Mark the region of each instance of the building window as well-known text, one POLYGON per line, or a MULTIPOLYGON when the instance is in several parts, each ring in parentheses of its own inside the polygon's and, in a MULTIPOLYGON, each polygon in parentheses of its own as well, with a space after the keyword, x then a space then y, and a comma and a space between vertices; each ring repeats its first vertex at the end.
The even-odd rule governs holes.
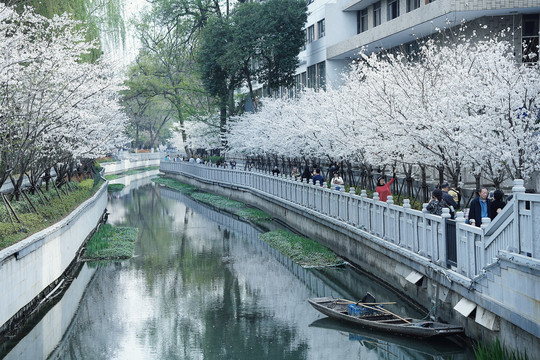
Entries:
POLYGON ((522 24, 522 33, 523 55, 523 62, 537 62, 539 57, 539 34, 540 30, 539 21, 539 14, 535 14, 531 15, 523 15, 522 24))
POLYGON ((388 21, 397 18, 399 15, 399 0, 388 0, 387 19, 388 21))
POLYGON ((304 29, 304 42, 302 46, 301 51, 306 50, 307 40, 307 31, 308 30, 304 29))
POLYGON ((381 24, 381 2, 379 1, 375 3, 374 2, 373 15, 374 16, 373 23, 374 27, 375 27, 381 24))
POLYGON ((420 7, 420 0, 407 0, 407 12, 409 12, 416 9, 420 7))
POLYGON ((316 65, 317 71, 317 82, 316 87, 319 88, 325 88, 326 79, 325 62, 321 62, 316 65))
POLYGON ((357 33, 360 33, 368 30, 368 13, 367 8, 357 12, 357 33))
POLYGON ((319 21, 318 20, 317 25, 318 39, 319 39, 325 36, 325 19, 323 19, 319 21))
POLYGON ((315 36, 314 25, 312 25, 308 27, 307 32, 307 42, 308 44, 314 41, 315 40, 315 36))
POLYGON ((296 94, 298 94, 305 89, 306 85, 306 72, 304 72, 295 76, 295 82, 296 94))
POLYGON ((314 65, 307 67, 307 87, 310 88, 315 88, 316 86, 316 66, 314 65))

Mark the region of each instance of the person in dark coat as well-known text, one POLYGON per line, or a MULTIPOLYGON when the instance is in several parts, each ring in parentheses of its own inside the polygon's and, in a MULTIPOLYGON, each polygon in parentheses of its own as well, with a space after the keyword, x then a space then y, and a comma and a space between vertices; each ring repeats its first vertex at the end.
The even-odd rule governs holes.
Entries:
POLYGON ((431 199, 426 208, 427 211, 432 214, 440 216, 442 215, 442 209, 447 206, 447 205, 443 199, 443 192, 439 189, 434 189, 431 195, 431 199))
POLYGON ((504 195, 504 194, 502 190, 495 190, 494 195, 493 193, 494 199, 490 204, 490 217, 492 221, 502 210, 505 206, 506 204, 504 200, 503 201, 504 195))
POLYGON ((450 209, 452 216, 452 218, 456 211, 459 207, 455 200, 454 200, 453 196, 448 193, 450 188, 448 183, 444 183, 441 185, 442 197, 443 199, 450 209))
POLYGON ((323 176, 321 175, 320 170, 321 169, 317 169, 315 170, 315 174, 312 178, 313 184, 316 185, 318 180, 320 186, 326 185, 325 184, 325 180, 323 176))
POLYGON ((490 217, 491 218, 490 214, 491 210, 489 201, 487 198, 488 194, 488 190, 486 188, 482 188, 477 192, 478 196, 470 202, 469 220, 469 224, 480 227, 482 223, 482 218, 490 217))
POLYGON ((305 182, 309 182, 311 179, 311 171, 309 167, 310 166, 305 166, 305 168, 301 176, 301 181, 304 181, 305 178, 305 182))

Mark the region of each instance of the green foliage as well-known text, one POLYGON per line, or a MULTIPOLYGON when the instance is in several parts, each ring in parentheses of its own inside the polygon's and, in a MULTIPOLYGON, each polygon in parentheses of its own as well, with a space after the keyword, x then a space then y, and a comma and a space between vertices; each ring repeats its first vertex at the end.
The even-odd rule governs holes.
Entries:
POLYGON ((518 351, 509 351, 505 345, 500 343, 498 337, 495 342, 489 345, 483 342, 477 342, 474 348, 474 352, 476 359, 481 360, 526 360, 529 358, 525 352, 523 355, 518 351))
POLYGON ((123 184, 109 184, 107 189, 109 193, 118 192, 122 191, 124 189, 125 185, 123 184))
POLYGON ((271 246, 290 258, 296 263, 305 267, 322 267, 335 266, 343 264, 343 260, 337 256, 331 251, 317 242, 285 230, 278 230, 269 232, 260 235, 259 238, 265 241, 271 246))
POLYGON ((259 209, 253 208, 241 208, 236 211, 236 214, 242 218, 252 221, 256 223, 261 222, 268 221, 272 219, 271 215, 259 209))
POLYGON ((189 195, 194 192, 198 189, 194 186, 182 183, 176 180, 171 178, 162 177, 152 178, 151 180, 156 183, 166 186, 175 190, 179 191, 184 194, 189 195))
POLYGON ((102 225, 88 243, 83 259, 92 260, 126 259, 131 258, 134 252, 134 245, 137 239, 138 229, 131 227, 114 227, 109 224, 102 225))
POLYGON ((82 190, 86 190, 88 191, 92 189, 94 185, 94 179, 87 179, 78 183, 78 188, 82 190))
MULTIPOLYGON (((82 26, 87 28, 87 33, 86 37, 88 41, 99 40, 100 30, 106 30, 108 36, 113 36, 115 40, 119 40, 123 41, 125 37, 125 27, 122 15, 123 9, 123 2, 119 0, 49 0, 45 1, 41 0, 18 0, 10 2, 16 5, 21 12, 24 6, 32 6, 37 14, 50 18, 56 15, 60 15, 66 12, 72 15, 74 19, 82 21, 82 26)), ((95 48, 90 55, 83 56, 83 61, 90 62, 94 61, 100 57, 102 52, 100 48, 95 48)))
POLYGON ((203 160, 207 161, 211 161, 210 162, 215 164, 216 163, 219 161, 221 163, 223 163, 225 160, 226 159, 222 156, 209 156, 211 157, 207 157, 203 160))
POLYGON ((258 222, 271 220, 271 216, 261 210, 249 207, 243 203, 218 195, 197 191, 196 187, 182 183, 174 179, 161 177, 151 179, 153 181, 179 191, 190 196, 196 200, 237 215, 242 218, 254 222, 258 222))
POLYGON ((12 206, 19 216, 21 223, 15 222, 15 226, 12 223, 4 203, 0 201, 0 249, 7 247, 51 225, 60 220, 93 195, 104 181, 99 181, 94 183, 93 188, 80 188, 74 181, 70 185, 73 191, 69 191, 67 196, 61 192, 61 200, 58 196, 55 190, 52 188, 44 195, 51 201, 47 202, 37 194, 28 194, 28 196, 38 212, 37 214, 31 209, 21 197, 21 201, 11 201, 12 206))
POLYGON ((207 203, 212 205, 218 208, 225 209, 237 209, 246 206, 241 202, 229 199, 225 197, 213 194, 201 192, 196 192, 191 194, 191 197, 201 202, 207 203))

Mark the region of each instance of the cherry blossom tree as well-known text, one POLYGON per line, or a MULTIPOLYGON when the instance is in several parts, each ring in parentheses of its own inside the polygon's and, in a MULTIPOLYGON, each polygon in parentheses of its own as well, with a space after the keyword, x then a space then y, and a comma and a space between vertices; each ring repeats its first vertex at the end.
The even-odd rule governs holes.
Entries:
POLYGON ((95 43, 85 41, 85 33, 78 22, 65 15, 49 19, 36 14, 28 7, 20 14, 0 3, 0 119, 0 146, 0 187, 10 177, 17 196, 20 190, 24 173, 31 173, 35 180, 45 172, 43 163, 54 162, 68 163, 81 158, 94 158, 102 155, 120 143, 125 143, 124 127, 126 119, 117 103, 121 80, 114 77, 115 70, 102 59, 89 63, 80 58, 96 47, 95 43))
POLYGON ((463 170, 482 175, 498 187, 505 178, 525 178, 539 168, 539 111, 540 75, 538 64, 523 64, 515 59, 505 33, 484 37, 460 30, 455 32, 441 31, 440 36, 419 43, 419 50, 412 55, 401 52, 385 52, 377 54, 360 54, 359 59, 344 76, 344 83, 340 88, 305 92, 297 99, 263 99, 263 111, 236 118, 231 126, 228 141, 233 151, 247 155, 316 157, 379 165, 402 164, 408 176, 415 165, 420 166, 425 177, 426 168, 439 169, 441 182, 445 176, 457 185, 463 170))

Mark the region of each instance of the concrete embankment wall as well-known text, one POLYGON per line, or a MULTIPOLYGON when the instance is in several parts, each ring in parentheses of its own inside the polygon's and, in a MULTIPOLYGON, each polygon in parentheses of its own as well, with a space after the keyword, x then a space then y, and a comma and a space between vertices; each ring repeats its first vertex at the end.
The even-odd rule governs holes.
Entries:
POLYGON ((62 220, 55 224, 7 248, 0 251, 0 331, 4 331, 13 320, 22 316, 27 308, 36 302, 37 296, 44 296, 45 290, 53 290, 61 281, 62 275, 75 259, 81 247, 88 236, 96 227, 102 217, 107 205, 107 181, 101 187, 92 198, 87 200, 62 220))
MULTIPOLYGON (((475 282, 454 272, 448 271, 420 255, 399 247, 348 224, 307 208, 301 208, 276 197, 254 190, 222 184, 181 174, 166 173, 171 177, 205 190, 235 199, 255 206, 282 220, 303 234, 319 241, 337 253, 388 284, 401 293, 428 310, 432 309, 436 317, 448 322, 464 326, 468 336, 479 340, 494 341, 498 338, 512 349, 527 352, 530 359, 540 359, 540 338, 534 335, 537 330, 534 324, 527 329, 516 324, 531 324, 530 320, 520 319, 521 313, 509 311, 508 305, 492 298, 483 288, 489 280, 497 282, 489 287, 493 289, 500 288, 505 279, 515 277, 517 271, 520 278, 528 278, 527 282, 538 278, 538 274, 531 272, 531 268, 518 265, 520 260, 513 259, 499 260, 506 266, 495 266, 492 274, 475 282), (466 297, 470 301, 472 310, 467 317, 459 313, 453 308, 466 297), (486 309, 503 316, 494 316, 485 312, 486 309), (493 320, 497 324, 485 324, 493 320), (488 320, 482 319, 485 314, 488 320)), ((519 288, 516 293, 510 289, 514 286, 507 285, 507 297, 519 296, 519 288)))

